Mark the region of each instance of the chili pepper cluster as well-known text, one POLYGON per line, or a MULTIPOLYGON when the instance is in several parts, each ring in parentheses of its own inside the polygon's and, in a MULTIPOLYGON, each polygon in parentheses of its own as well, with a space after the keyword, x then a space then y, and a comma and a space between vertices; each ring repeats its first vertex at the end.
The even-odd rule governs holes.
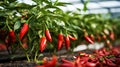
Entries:
POLYGON ((43 61, 42 65, 38 65, 34 67, 57 67, 55 66, 60 67, 119 67, 120 65, 119 66, 120 62, 120 48, 119 50, 120 46, 118 46, 111 49, 109 49, 103 48, 98 50, 94 50, 92 54, 88 54, 84 52, 78 52, 79 55, 74 57, 76 58, 73 60, 68 60, 64 58, 63 58, 59 61, 58 62, 58 57, 54 55, 51 60, 48 61, 46 57, 42 59, 44 60, 41 61, 43 61))
POLYGON ((42 36, 40 40, 40 50, 42 53, 45 48, 47 43, 47 39, 49 42, 52 42, 52 38, 50 33, 48 29, 46 29, 45 32, 45 36, 42 36))
MULTIPOLYGON (((65 41, 65 44, 67 51, 70 47, 70 40, 76 40, 76 38, 70 35, 65 36, 61 33, 59 33, 58 36, 57 46, 57 50, 60 50, 64 44, 65 41)), ((47 39, 49 42, 52 42, 52 38, 50 33, 48 29, 46 30, 45 31, 45 36, 42 36, 40 40, 40 50, 42 53, 45 48, 47 43, 47 39)))

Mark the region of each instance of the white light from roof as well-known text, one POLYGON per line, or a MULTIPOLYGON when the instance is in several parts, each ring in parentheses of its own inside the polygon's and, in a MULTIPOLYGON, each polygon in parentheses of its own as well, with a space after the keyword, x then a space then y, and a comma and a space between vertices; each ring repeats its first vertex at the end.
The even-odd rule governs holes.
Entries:
POLYGON ((91 9, 102 8, 99 4, 95 3, 88 3, 87 6, 88 9, 91 9))
POLYGON ((102 2, 99 2, 100 6, 105 7, 116 7, 120 6, 120 2, 118 1, 106 1, 102 2))
POLYGON ((64 11, 68 11, 68 8, 63 6, 60 6, 58 7, 64 11))
POLYGON ((77 4, 73 4, 74 7, 77 8, 83 9, 84 5, 81 3, 77 4))
MULTIPOLYGON (((64 2, 71 3, 81 1, 79 0, 58 0, 60 2, 64 2)), ((57 0, 52 0, 52 1, 56 1, 57 0)))
POLYGON ((103 13, 108 13, 108 10, 106 9, 96 9, 94 10, 89 10, 90 13, 96 13, 94 14, 103 13))
POLYGON ((18 0, 20 3, 24 2, 24 3, 32 5, 32 4, 36 4, 32 1, 30 0, 18 0))
POLYGON ((112 7, 111 12, 120 12, 120 8, 113 8, 112 7))
POLYGON ((71 11, 75 11, 77 9, 72 5, 67 5, 68 10, 71 11))

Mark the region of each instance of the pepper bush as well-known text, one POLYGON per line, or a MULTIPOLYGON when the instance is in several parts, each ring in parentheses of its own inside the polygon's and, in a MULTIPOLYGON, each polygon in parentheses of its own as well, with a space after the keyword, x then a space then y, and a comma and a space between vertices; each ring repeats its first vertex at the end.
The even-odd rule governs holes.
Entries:
MULTIPOLYGON (((64 6, 64 7, 69 4, 70 6, 70 3, 60 2, 57 0, 54 2, 53 2, 50 0, 31 0, 36 4, 31 5, 24 3, 20 3, 16 0, 2 0, 4 1, 0 1, 0 7, 1 5, 0 12, 1 13, 0 16, 1 17, 0 24, 0 30, 1 42, 3 42, 7 48, 8 51, 10 55, 15 53, 18 48, 22 49, 24 52, 28 60, 28 61, 32 61, 39 62, 38 58, 42 53, 43 52, 49 51, 50 53, 57 54, 55 53, 64 47, 69 51, 71 51, 74 49, 73 48, 82 43, 91 44, 92 44, 95 42, 105 42, 107 47, 112 48, 112 46, 110 42, 113 42, 115 39, 115 35, 114 31, 115 29, 114 27, 118 27, 117 25, 113 27, 113 25, 114 21, 110 21, 112 20, 110 18, 106 18, 101 14, 83 14, 71 11, 63 11, 60 7, 60 6, 64 6), (8 33, 12 30, 12 34, 8 33)), ((79 12, 81 11, 79 10, 78 10, 79 12)))

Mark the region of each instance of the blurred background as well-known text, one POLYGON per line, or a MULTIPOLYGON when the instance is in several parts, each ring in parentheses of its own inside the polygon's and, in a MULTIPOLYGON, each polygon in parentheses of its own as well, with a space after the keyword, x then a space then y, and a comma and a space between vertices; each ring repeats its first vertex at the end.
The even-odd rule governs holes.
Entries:
MULTIPOLYGON (((85 12, 84 11, 80 13, 97 13, 95 14, 100 13, 104 14, 105 12, 105 14, 108 13, 109 13, 112 18, 120 17, 120 0, 58 0, 61 2, 65 2, 70 3, 73 5, 68 5, 65 7, 60 7, 65 11, 76 11, 76 8, 83 9, 85 3, 88 2, 86 7, 87 7, 88 10, 85 12)), ((17 0, 20 2, 24 2, 28 4, 33 4, 35 3, 30 0, 17 0)), ((54 1, 56 0, 51 0, 54 1)))

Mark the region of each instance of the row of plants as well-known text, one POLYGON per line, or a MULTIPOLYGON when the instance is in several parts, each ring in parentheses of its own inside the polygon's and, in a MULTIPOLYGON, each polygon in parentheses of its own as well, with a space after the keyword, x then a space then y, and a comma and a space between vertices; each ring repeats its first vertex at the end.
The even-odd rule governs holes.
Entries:
MULTIPOLYGON (((2 0, 4 1, 0 1, 0 7, 1 5, 0 12, 0 42, 3 44, 8 52, 9 55, 12 55, 16 53, 16 50, 20 49, 23 51, 27 58, 28 62, 29 62, 33 61, 38 63, 40 61, 38 60, 43 52, 47 52, 52 54, 56 54, 59 51, 65 47, 67 51, 72 51, 74 48, 75 47, 82 43, 89 44, 93 44, 96 42, 103 42, 107 44, 106 46, 110 48, 112 48, 112 44, 110 43, 114 42, 115 38, 115 35, 120 32, 115 29, 118 27, 119 27, 116 22, 118 22, 117 20, 113 21, 109 18, 104 17, 102 14, 82 14, 75 12, 70 11, 66 11, 66 12, 61 9, 60 6, 66 6, 68 3, 70 6, 70 3, 58 2, 60 1, 56 0, 57 1, 53 2, 50 0, 31 0, 36 4, 31 5, 24 3, 20 3, 16 0, 2 0), (118 31, 117 32, 117 33, 114 32, 118 31)), ((82 10, 78 10, 79 12, 82 10)), ((4 46, 2 45, 0 45, 0 46, 4 46)))

